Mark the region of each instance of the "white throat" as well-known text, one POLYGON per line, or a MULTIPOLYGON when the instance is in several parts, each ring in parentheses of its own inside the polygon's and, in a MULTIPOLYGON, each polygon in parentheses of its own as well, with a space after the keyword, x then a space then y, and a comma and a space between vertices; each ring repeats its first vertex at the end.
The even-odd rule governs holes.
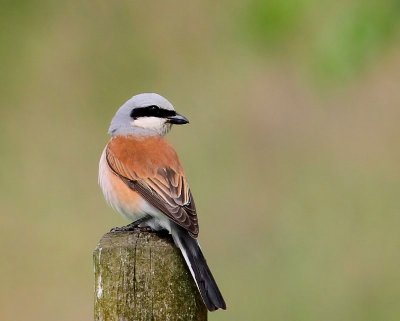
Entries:
POLYGON ((131 121, 131 125, 134 127, 139 128, 146 130, 150 130, 155 132, 159 134, 160 135, 164 135, 170 130, 171 126, 172 125, 165 122, 167 121, 163 118, 153 117, 141 117, 131 121))

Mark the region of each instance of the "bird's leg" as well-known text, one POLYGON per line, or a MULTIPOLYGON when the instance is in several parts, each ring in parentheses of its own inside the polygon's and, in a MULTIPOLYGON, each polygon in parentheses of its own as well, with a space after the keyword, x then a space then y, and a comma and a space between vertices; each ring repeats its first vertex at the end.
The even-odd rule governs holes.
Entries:
POLYGON ((141 224, 146 222, 152 218, 150 215, 145 215, 145 216, 125 226, 112 228, 110 231, 111 232, 118 232, 131 231, 139 229, 141 231, 151 231, 153 230, 149 227, 140 227, 141 224))

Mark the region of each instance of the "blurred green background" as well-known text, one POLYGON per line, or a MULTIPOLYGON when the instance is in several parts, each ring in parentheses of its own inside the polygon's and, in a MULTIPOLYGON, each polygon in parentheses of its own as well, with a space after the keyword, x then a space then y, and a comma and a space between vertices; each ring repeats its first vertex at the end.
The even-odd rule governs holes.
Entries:
POLYGON ((172 101, 177 109, 191 120, 190 125, 173 129, 169 139, 179 152, 196 199, 201 225, 200 241, 228 305, 228 311, 209 314, 209 320, 353 320, 398 320, 400 315, 400 232, 399 122, 400 116, 400 2, 396 0, 342 0, 329 2, 312 0, 230 1, 20 1, 1 1, 0 20, 0 141, 2 153, 0 172, 1 217, 0 234, 0 320, 92 320, 93 282, 92 251, 104 232, 127 223, 106 205, 97 184, 97 167, 100 154, 108 139, 108 125, 117 108, 132 95, 142 92, 158 92, 172 101))

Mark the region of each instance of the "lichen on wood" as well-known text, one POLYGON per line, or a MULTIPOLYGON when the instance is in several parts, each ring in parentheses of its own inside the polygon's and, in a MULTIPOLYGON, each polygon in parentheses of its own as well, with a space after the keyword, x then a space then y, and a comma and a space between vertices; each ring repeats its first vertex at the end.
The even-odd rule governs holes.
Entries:
POLYGON ((103 236, 93 254, 95 271, 95 321, 172 321, 176 320, 189 321, 207 321, 207 311, 202 301, 195 284, 180 252, 174 244, 170 235, 161 235, 151 232, 128 231, 124 232, 110 232, 103 236))

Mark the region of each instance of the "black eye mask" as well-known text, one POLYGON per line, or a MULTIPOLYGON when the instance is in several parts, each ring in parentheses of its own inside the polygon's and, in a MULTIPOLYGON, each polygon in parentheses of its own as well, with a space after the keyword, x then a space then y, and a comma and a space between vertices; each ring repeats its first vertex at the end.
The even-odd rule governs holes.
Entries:
POLYGON ((177 115, 175 111, 171 110, 162 109, 155 105, 151 105, 151 106, 142 107, 133 109, 131 112, 130 116, 134 119, 136 119, 140 117, 151 117, 166 118, 177 115))

